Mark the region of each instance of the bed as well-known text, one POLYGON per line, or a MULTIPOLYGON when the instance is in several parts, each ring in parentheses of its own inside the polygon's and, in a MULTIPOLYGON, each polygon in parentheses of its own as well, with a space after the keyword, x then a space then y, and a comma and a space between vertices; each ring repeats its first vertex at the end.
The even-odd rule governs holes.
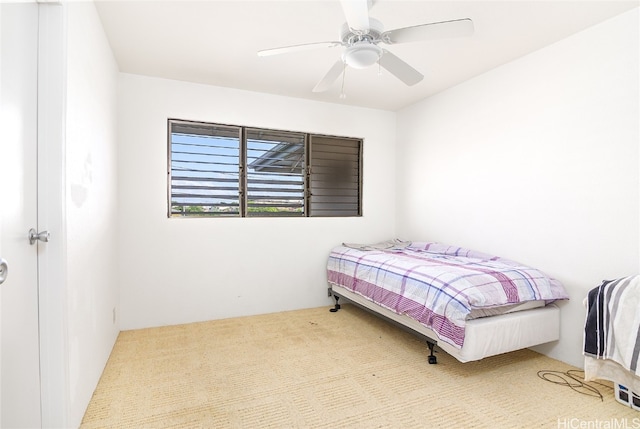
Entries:
POLYGON ((554 302, 570 298, 560 282, 535 269, 510 260, 467 249, 434 242, 410 242, 396 239, 369 245, 345 243, 332 249, 327 262, 327 278, 329 285, 329 295, 335 297, 335 305, 332 311, 339 311, 342 299, 366 309, 426 339, 430 350, 429 363, 437 363, 434 353, 435 345, 462 362, 479 360, 486 357, 550 342, 559 339, 560 310, 554 302))

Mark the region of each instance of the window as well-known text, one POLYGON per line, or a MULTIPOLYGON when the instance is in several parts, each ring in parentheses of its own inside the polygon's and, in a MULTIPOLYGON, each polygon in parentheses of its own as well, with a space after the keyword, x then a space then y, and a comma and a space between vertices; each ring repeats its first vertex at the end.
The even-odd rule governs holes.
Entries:
POLYGON ((362 169, 361 164, 362 140, 342 137, 324 136, 293 132, 173 120, 168 120, 168 179, 169 217, 256 217, 361 216, 362 169))
POLYGON ((347 139, 343 138, 311 135, 310 140, 309 163, 311 172, 309 181, 310 199, 309 197, 310 216, 350 216, 361 215, 361 140, 347 139))
POLYGON ((247 197, 246 210, 246 216, 268 216, 272 215, 287 216, 305 216, 305 150, 306 138, 305 134, 254 129, 246 129, 246 193, 247 197))

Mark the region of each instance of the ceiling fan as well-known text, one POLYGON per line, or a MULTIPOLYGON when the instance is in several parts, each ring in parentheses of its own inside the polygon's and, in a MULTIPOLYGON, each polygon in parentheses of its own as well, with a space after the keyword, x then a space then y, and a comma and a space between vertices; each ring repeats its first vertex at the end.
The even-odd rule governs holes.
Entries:
MULTIPOLYGON (((472 20, 467 18, 424 24, 385 31, 382 22, 369 17, 369 10, 376 0, 340 0, 346 21, 341 28, 340 41, 317 42, 262 50, 258 52, 258 56, 267 56, 318 48, 343 46, 343 50, 341 56, 314 88, 312 92, 325 92, 342 74, 344 86, 344 73, 347 66, 359 69, 365 68, 377 63, 407 85, 415 85, 423 79, 423 75, 404 61, 389 51, 379 46, 381 44, 389 45, 437 39, 469 36, 473 34, 474 28, 472 20)), ((344 88, 340 96, 344 98, 344 88)))

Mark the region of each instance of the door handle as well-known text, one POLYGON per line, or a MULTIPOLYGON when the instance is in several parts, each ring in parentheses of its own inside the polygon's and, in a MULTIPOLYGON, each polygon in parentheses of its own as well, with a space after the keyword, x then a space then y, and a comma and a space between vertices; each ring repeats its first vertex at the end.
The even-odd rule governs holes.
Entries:
POLYGON ((31 228, 29 231, 29 241, 32 246, 36 241, 48 242, 50 237, 50 233, 47 231, 43 231, 38 233, 35 229, 31 228))
POLYGON ((8 266, 7 261, 2 258, 0 258, 0 284, 4 283, 7 277, 8 273, 8 266))

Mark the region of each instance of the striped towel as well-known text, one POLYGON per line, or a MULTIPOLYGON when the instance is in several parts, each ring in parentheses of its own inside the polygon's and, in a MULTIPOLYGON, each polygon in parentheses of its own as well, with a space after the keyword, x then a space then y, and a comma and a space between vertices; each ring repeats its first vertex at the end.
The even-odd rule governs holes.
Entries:
MULTIPOLYGON (((636 376, 640 376, 639 356, 640 352, 640 275, 635 275, 605 282, 590 291, 587 298, 587 311, 584 335, 584 354, 587 359, 606 360, 611 360, 625 370, 636 376)), ((597 365, 594 361, 590 366, 597 365)), ((588 373, 586 378, 591 378, 588 373)), ((589 372, 586 368, 585 372, 589 372)))

